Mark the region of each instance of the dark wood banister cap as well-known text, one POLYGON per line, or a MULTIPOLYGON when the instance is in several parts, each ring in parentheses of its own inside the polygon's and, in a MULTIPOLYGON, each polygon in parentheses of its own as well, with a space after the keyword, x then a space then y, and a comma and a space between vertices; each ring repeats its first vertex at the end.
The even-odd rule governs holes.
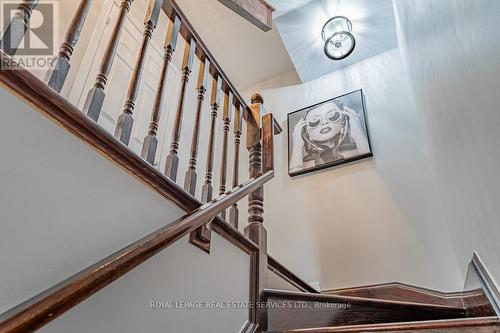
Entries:
POLYGON ((321 293, 313 287, 308 283, 303 280, 297 275, 288 269, 277 260, 268 253, 268 266, 275 272, 280 274, 284 278, 288 280, 304 291, 315 294, 321 293))
POLYGON ((261 95, 257 93, 255 94, 251 97, 251 102, 252 104, 257 103, 264 104, 264 100, 262 96, 263 95, 261 95))

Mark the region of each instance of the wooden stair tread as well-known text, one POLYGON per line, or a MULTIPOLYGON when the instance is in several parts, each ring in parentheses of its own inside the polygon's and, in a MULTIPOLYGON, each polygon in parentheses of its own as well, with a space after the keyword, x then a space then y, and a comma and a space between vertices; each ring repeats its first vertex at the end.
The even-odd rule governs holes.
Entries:
POLYGON ((425 321, 411 322, 359 325, 333 326, 320 328, 298 329, 275 331, 269 331, 269 333, 273 332, 288 333, 320 333, 367 332, 423 332, 432 333, 437 332, 446 333, 451 332, 455 333, 464 332, 493 333, 500 333, 500 319, 497 317, 480 317, 478 318, 472 318, 443 320, 425 321))
POLYGON ((323 293, 335 295, 360 297, 376 299, 403 301, 407 301, 417 303, 455 306, 466 308, 466 317, 487 317, 496 315, 495 310, 489 300, 484 290, 480 287, 464 291, 456 292, 443 292, 398 282, 378 284, 338 289, 331 289, 323 291, 323 293))
POLYGON ((315 294, 265 289, 264 298, 267 304, 266 315, 267 330, 279 332, 294 329, 304 329, 309 328, 354 325, 366 325, 423 321, 432 321, 465 318, 466 314, 465 307, 386 300, 357 297, 322 294, 315 294))
POLYGON ((385 307, 399 307, 412 308, 424 310, 432 310, 457 313, 458 311, 460 313, 464 311, 463 306, 456 306, 436 304, 430 304, 415 302, 400 301, 351 296, 347 296, 331 294, 315 294, 299 292, 281 290, 265 289, 264 292, 267 298, 282 298, 305 301, 325 302, 358 304, 385 307))
POLYGON ((482 290, 476 290, 468 292, 442 292, 430 289, 403 283, 395 282, 386 283, 371 285, 346 288, 325 290, 321 292, 328 294, 347 296, 352 296, 379 299, 402 301, 408 301, 417 303, 434 304, 457 306, 462 306, 463 304, 462 298, 465 296, 473 296, 484 293, 482 290))

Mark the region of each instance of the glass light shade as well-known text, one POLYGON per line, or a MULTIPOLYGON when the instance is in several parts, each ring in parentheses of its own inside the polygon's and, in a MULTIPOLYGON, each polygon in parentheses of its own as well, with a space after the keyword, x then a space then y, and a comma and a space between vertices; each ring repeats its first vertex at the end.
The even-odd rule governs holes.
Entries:
POLYGON ((324 51, 328 58, 335 60, 340 60, 349 56, 354 50, 356 42, 354 37, 352 34, 352 24, 350 20, 343 16, 335 16, 326 22, 322 30, 322 37, 325 42, 324 51))
POLYGON ((322 32, 322 37, 324 41, 325 41, 336 32, 346 31, 352 33, 352 25, 351 21, 347 18, 343 16, 335 16, 327 21, 323 27, 322 32))

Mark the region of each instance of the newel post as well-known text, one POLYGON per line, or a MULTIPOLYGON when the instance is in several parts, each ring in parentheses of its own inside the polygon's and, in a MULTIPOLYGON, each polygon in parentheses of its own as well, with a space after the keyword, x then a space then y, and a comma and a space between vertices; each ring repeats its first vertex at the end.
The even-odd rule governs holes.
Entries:
MULTIPOLYGON (((263 224, 264 221, 263 216, 263 202, 264 198, 263 191, 262 187, 249 195, 248 210, 248 224, 244 230, 246 236, 259 246, 259 250, 254 261, 254 266, 252 270, 254 281, 254 293, 256 302, 261 302, 263 292, 267 278, 267 267, 268 263, 267 252, 267 232, 263 224)), ((261 95, 257 94, 252 96, 251 111, 247 118, 247 131, 246 144, 249 151, 249 177, 253 178, 262 174, 262 154, 261 131, 261 118, 264 113, 263 104, 263 99, 261 95)), ((256 318, 254 318, 257 323, 263 323, 262 317, 265 310, 257 306, 254 313, 256 318)))

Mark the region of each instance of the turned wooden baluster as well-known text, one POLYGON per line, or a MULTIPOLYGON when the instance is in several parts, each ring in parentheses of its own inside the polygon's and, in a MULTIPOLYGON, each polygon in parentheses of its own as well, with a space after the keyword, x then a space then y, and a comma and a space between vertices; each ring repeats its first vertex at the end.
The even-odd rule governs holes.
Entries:
POLYGON ((93 87, 88 94, 82 111, 87 114, 92 119, 97 122, 100 114, 105 97, 105 92, 104 92, 108 77, 113 64, 116 53, 123 28, 133 0, 122 0, 118 17, 116 22, 105 52, 100 66, 100 70, 93 87))
POLYGON ((178 155, 178 151, 182 125, 183 111, 184 111, 186 90, 190 75, 192 71, 196 47, 196 41, 192 38, 191 41, 186 41, 182 66, 183 75, 181 79, 181 86, 173 132, 169 155, 167 156, 164 173, 165 175, 175 182, 177 178, 179 160, 178 155))
MULTIPOLYGON (((240 146, 242 131, 242 121, 243 111, 238 102, 238 106, 235 108, 234 121, 234 145, 233 168, 233 173, 232 186, 233 188, 239 185, 239 162, 240 146)), ((239 212, 237 202, 229 209, 229 222, 234 228, 238 229, 239 212)))
POLYGON ((81 0, 66 34, 65 39, 60 48, 58 55, 54 58, 50 68, 46 73, 45 78, 45 83, 57 92, 61 92, 63 86, 70 69, 70 59, 73 53, 75 47, 78 41, 92 3, 92 0, 81 0))
MULTIPOLYGON (((36 7, 39 1, 37 0, 25 0, 19 4, 17 8, 14 16, 9 23, 4 31, 4 34, 0 42, 0 48, 6 53, 11 56, 15 55, 16 52, 28 29, 29 25, 29 21, 31 17, 33 9, 36 7)), ((7 10, 6 4, 4 4, 4 10, 7 10)))
POLYGON ((203 61, 201 61, 199 70, 197 103, 194 124, 188 169, 185 174, 184 189, 195 197, 197 177, 196 170, 199 142, 199 138, 201 114, 204 99, 207 88, 207 81, 210 74, 210 63, 208 57, 203 61))
POLYGON ((209 137, 207 157, 206 166, 205 178, 205 182, 202 188, 202 194, 201 199, 202 203, 206 203, 212 200, 213 196, 212 178, 213 174, 213 165, 214 155, 215 139, 216 123, 216 119, 218 115, 218 111, 220 106, 220 102, 222 94, 222 79, 219 75, 217 78, 213 80, 212 86, 211 99, 211 120, 209 132, 209 137))
MULTIPOLYGON (((220 75, 217 75, 217 78, 214 78, 212 83, 211 100, 211 119, 209 131, 208 146, 205 178, 205 182, 202 188, 202 192, 201 199, 202 203, 207 203, 213 199, 213 190, 212 183, 213 169, 214 153, 215 141, 216 121, 222 95, 222 83, 223 81, 220 75)), ((202 242, 209 243, 211 235, 210 227, 204 225, 191 233, 190 238, 191 242, 202 242)))
MULTIPOLYGON (((223 195, 226 191, 227 171, 227 166, 228 144, 229 134, 231 119, 231 114, 232 116, 234 106, 233 101, 233 94, 230 90, 228 94, 224 94, 223 113, 222 119, 223 121, 223 135, 222 142, 221 165, 220 178, 219 191, 219 195, 223 195)), ((224 219, 226 218, 226 210, 221 212, 221 218, 224 219)))
MULTIPOLYGON (((266 274, 267 270, 267 232, 263 225, 263 214, 264 210, 263 203, 263 189, 262 187, 249 195, 248 204, 248 220, 249 224, 244 229, 245 235, 259 246, 256 268, 256 294, 257 300, 261 300, 264 288, 267 278, 266 274)), ((249 151, 249 178, 258 177, 262 172, 262 155, 261 132, 261 116, 264 112, 263 107, 263 99, 261 95, 256 94, 252 96, 251 111, 247 118, 247 147, 249 151)), ((258 323, 262 319, 262 309, 257 309, 256 315, 258 323)))
POLYGON ((145 29, 143 33, 143 38, 139 54, 136 61, 133 72, 128 91, 127 99, 122 113, 118 119, 114 135, 119 140, 126 145, 128 146, 134 121, 133 116, 133 112, 135 108, 135 103, 138 96, 146 59, 153 32, 157 25, 160 12, 163 0, 150 0, 144 23, 145 29))
POLYGON ((161 109, 164 101, 165 93, 165 89, 169 67, 172 59, 172 56, 176 48, 181 22, 180 18, 176 15, 173 20, 169 25, 165 41, 163 63, 159 82, 156 93, 148 134, 144 140, 141 155, 146 161, 153 165, 154 164, 158 143, 157 134, 161 113, 161 109))

